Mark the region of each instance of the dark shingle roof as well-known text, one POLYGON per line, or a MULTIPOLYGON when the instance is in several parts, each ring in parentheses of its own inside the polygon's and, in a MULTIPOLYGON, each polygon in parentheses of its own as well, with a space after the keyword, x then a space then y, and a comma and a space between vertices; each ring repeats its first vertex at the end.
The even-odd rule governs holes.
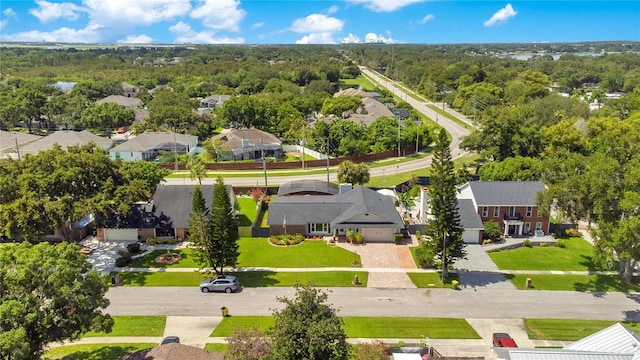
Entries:
POLYGON ((177 343, 169 343, 171 344, 160 345, 153 348, 139 351, 125 355, 120 359, 125 360, 180 360, 184 359, 195 360, 220 360, 224 359, 224 354, 213 352, 192 346, 189 346, 177 343))
POLYGON ((395 108, 390 110, 392 111, 392 112, 396 117, 404 119, 408 119, 410 116, 411 115, 409 110, 408 109, 400 108, 395 108))
POLYGON ((468 199, 458 199, 458 209, 462 228, 466 230, 475 229, 483 229, 483 224, 480 217, 477 213, 472 200, 468 199))
POLYGON ((536 194, 546 189, 541 181, 472 181, 469 183, 475 199, 478 206, 485 206, 489 205, 502 206, 532 206, 536 205, 536 194))
POLYGON ((323 193, 329 195, 336 195, 339 191, 339 186, 336 184, 321 180, 296 180, 281 185, 278 190, 278 196, 293 194, 298 193, 323 193))
POLYGON ((269 205, 268 225, 282 224, 286 213, 286 224, 291 225, 305 225, 310 222, 327 223, 334 227, 344 224, 361 215, 366 217, 371 216, 370 220, 358 220, 358 227, 385 227, 403 227, 404 225, 390 197, 380 194, 375 191, 365 187, 360 186, 341 194, 331 195, 305 196, 290 196, 276 197, 269 205))

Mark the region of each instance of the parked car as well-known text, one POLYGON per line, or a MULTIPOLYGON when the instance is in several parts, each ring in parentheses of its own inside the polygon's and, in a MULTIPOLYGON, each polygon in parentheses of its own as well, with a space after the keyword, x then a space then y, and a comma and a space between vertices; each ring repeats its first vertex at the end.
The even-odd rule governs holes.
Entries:
POLYGON ((162 341, 160 345, 163 345, 173 343, 180 343, 180 340, 178 336, 166 336, 162 341))
POLYGON ((518 347, 514 340, 512 339, 508 333, 493 333, 492 340, 493 338, 493 346, 496 347, 512 348, 516 348, 518 347))
POLYGON ((230 293, 239 289, 240 289, 240 284, 235 276, 227 275, 220 275, 215 278, 203 280, 200 284, 200 288, 202 292, 206 293, 212 291, 223 291, 227 293, 230 293))

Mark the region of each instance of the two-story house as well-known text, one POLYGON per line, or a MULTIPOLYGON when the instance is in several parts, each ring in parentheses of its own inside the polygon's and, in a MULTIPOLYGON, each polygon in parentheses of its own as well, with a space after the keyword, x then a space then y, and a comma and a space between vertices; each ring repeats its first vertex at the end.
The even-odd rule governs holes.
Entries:
POLYGON ((539 181, 473 181, 458 187, 458 199, 470 199, 483 223, 492 220, 500 225, 504 235, 513 237, 548 234, 550 222, 548 213, 544 216, 536 203, 536 195, 545 190, 543 183, 539 181))

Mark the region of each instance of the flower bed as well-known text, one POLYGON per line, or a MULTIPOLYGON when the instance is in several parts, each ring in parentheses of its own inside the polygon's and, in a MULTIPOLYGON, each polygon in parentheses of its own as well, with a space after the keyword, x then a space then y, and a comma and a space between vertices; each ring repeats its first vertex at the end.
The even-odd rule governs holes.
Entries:
POLYGON ((269 242, 274 245, 280 246, 284 246, 295 245, 303 242, 304 240, 304 236, 300 234, 288 235, 280 234, 282 235, 278 235, 270 236, 269 238, 269 242))

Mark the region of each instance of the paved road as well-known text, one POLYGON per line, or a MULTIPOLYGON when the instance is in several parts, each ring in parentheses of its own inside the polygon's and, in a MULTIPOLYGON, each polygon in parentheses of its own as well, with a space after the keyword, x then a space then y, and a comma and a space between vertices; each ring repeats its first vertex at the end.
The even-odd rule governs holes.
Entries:
MULTIPOLYGON (((378 74, 371 71, 364 67, 361 67, 362 72, 384 87, 409 103, 418 111, 433 119, 438 118, 437 113, 428 107, 425 102, 418 101, 406 94, 404 90, 395 86, 393 82, 383 78, 378 74)), ((370 169, 370 176, 375 177, 410 172, 430 167, 432 156, 411 161, 377 167, 370 169)), ((446 118, 440 116, 438 123, 452 135, 451 152, 454 159, 465 155, 467 153, 459 148, 460 138, 469 134, 469 130, 446 118)), ((307 174, 301 170, 296 175, 288 176, 268 176, 268 184, 282 184, 291 181, 305 179, 324 180, 328 179, 326 173, 316 174, 307 174)), ((226 177, 222 174, 226 184, 230 184, 236 186, 251 186, 255 185, 264 186, 264 177, 226 177)), ((169 185, 191 184, 196 183, 188 178, 166 178, 164 184, 169 185)), ((215 178, 206 178, 202 180, 203 184, 214 184, 215 178)), ((329 181, 336 181, 338 175, 334 172, 329 175, 329 181)), ((464 121, 468 121, 468 119, 456 113, 451 115, 456 116, 464 121)), ((317 168, 307 170, 307 172, 319 170, 317 168)))
MULTIPOLYGON (((508 289, 475 289, 468 288, 457 291, 449 289, 387 289, 365 288, 331 288, 328 301, 340 310, 340 316, 399 316, 509 319, 528 318, 576 318, 614 320, 640 320, 640 297, 634 294, 614 293, 588 293, 557 291, 519 291, 508 289)), ((294 297, 294 288, 246 288, 235 294, 213 293, 203 294, 195 287, 116 287, 109 290, 106 297, 112 302, 106 311, 112 315, 148 315, 203 316, 218 315, 222 306, 229 307, 231 315, 271 315, 271 309, 282 307, 275 297, 294 297)))

